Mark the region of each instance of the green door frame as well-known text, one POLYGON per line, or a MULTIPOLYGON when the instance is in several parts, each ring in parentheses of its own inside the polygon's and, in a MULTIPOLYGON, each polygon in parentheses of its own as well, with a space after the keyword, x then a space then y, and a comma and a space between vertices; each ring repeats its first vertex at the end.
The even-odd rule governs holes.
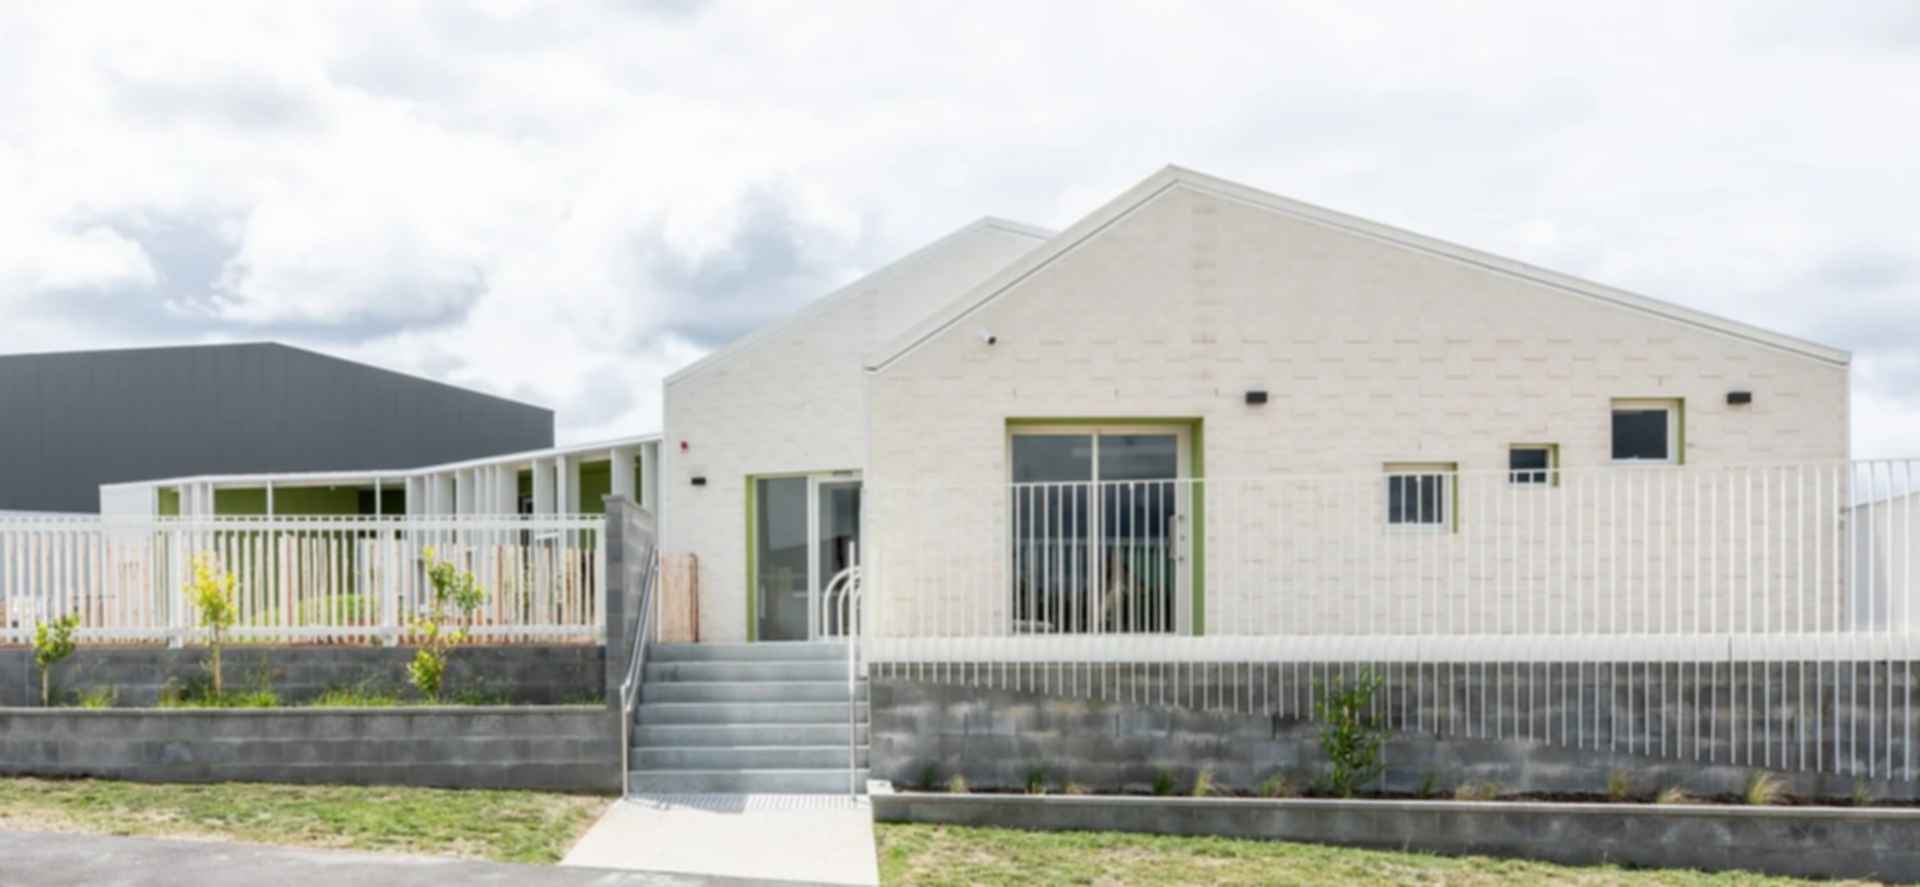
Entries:
MULTIPOLYGON (((1006 432, 1008 436, 1021 427, 1048 426, 1161 426, 1181 428, 1187 431, 1189 442, 1188 479, 1203 482, 1205 475, 1204 421, 1199 417, 1184 418, 1122 416, 1105 417, 1019 417, 1006 419, 1006 432)), ((1190 627, 1192 637, 1205 634, 1205 483, 1194 483, 1192 487, 1191 508, 1191 562, 1189 568, 1190 606, 1190 627)))

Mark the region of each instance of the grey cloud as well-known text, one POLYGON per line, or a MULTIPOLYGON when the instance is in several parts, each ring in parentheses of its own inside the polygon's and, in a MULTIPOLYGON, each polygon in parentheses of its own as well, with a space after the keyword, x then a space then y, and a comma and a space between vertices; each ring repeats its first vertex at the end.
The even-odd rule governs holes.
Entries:
POLYGON ((39 298, 36 309, 72 319, 119 336, 136 336, 161 340, 190 337, 210 331, 207 321, 189 306, 205 305, 222 268, 236 248, 218 233, 220 218, 209 216, 174 216, 147 214, 99 219, 95 221, 138 243, 154 266, 158 280, 154 288, 136 287, 50 292, 39 298))
POLYGON ((115 76, 114 100, 129 116, 158 123, 181 119, 210 122, 236 129, 274 129, 312 126, 322 115, 321 106, 308 94, 288 84, 261 77, 236 74, 209 81, 169 81, 115 76))
MULTIPOLYGON (((637 403, 637 387, 633 381, 631 369, 618 364, 601 364, 580 375, 571 393, 556 411, 570 427, 593 427, 617 418, 629 412, 637 403)), ((530 393, 518 396, 530 398, 534 402, 542 401, 530 393)))
POLYGON ((669 298, 669 309, 660 328, 646 331, 647 342, 664 333, 703 347, 720 346, 820 295, 836 262, 822 253, 836 245, 830 234, 805 224, 780 195, 764 189, 752 193, 744 200, 746 219, 723 249, 697 260, 688 260, 650 236, 637 245, 649 284, 669 298))
POLYGON ((465 319, 486 290, 486 278, 477 267, 452 280, 436 282, 432 298, 423 298, 422 281, 405 278, 387 282, 385 292, 363 303, 375 307, 323 322, 293 320, 258 323, 239 322, 220 315, 237 300, 223 284, 231 273, 239 247, 220 231, 233 220, 215 215, 146 214, 99 220, 140 245, 156 268, 158 283, 152 288, 58 291, 41 295, 36 308, 120 335, 168 342, 211 335, 251 339, 301 339, 329 345, 357 343, 405 332, 430 330, 456 324, 465 319), (418 305, 438 305, 435 310, 422 312, 418 305))

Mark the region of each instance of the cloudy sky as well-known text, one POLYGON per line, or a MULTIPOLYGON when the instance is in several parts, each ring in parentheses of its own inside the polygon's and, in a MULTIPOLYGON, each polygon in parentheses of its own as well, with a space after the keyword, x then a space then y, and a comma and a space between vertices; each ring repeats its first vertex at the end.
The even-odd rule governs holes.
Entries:
POLYGON ((1920 456, 1920 3, 1605 3, 1574 18, 1536 2, 1405 5, 1399 12, 1350 12, 1347 4, 873 3, 405 4, 11 3, 0 15, 0 352, 272 338, 556 408, 565 441, 657 428, 658 378, 722 342, 981 214, 1061 227, 1164 164, 1175 164, 1855 351, 1855 454, 1920 456))

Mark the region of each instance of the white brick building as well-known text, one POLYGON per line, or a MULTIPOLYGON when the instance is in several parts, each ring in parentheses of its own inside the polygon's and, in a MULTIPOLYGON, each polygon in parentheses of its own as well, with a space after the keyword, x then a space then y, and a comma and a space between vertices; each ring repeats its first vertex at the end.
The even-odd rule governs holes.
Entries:
POLYGON ((1116 632, 1189 634, 1512 633, 1564 630, 1662 632, 1742 623, 1813 627, 1835 595, 1840 555, 1819 552, 1849 494, 1840 478, 1777 466, 1737 479, 1734 466, 1842 465, 1848 454, 1847 353, 1302 204, 1181 169, 1167 168, 1057 235, 993 220, 967 227, 668 380, 662 458, 663 551, 698 556, 701 639, 806 638, 805 605, 859 538, 881 634, 987 635, 1116 632), (1798 555, 1759 560, 1727 550, 1775 527, 1798 555))

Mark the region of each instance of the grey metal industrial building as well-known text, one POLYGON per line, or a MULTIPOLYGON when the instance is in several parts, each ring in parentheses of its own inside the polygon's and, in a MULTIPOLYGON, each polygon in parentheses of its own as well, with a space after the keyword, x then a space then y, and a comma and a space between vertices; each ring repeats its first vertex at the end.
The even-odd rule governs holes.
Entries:
POLYGON ((554 416, 551 410, 276 343, 246 343, 0 356, 0 510, 96 512, 101 484, 215 473, 342 471, 415 467, 554 446, 554 416))

